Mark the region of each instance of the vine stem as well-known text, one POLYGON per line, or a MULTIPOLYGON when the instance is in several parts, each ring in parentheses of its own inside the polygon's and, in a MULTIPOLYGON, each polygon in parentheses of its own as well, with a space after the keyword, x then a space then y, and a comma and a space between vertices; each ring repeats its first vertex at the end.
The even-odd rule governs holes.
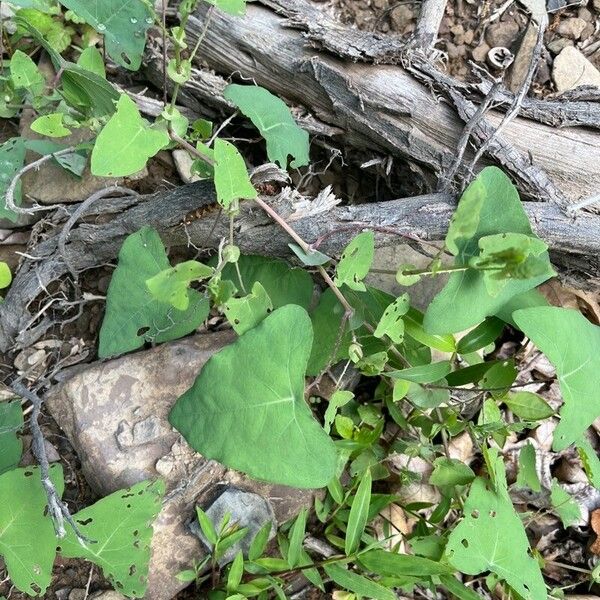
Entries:
MULTIPOLYGON (((301 238, 293 229, 275 210, 259 197, 253 199, 261 208, 265 212, 298 244, 305 253, 311 253, 311 246, 301 238)), ((354 310, 347 300, 333 281, 325 269, 320 264, 317 268, 323 279, 330 288, 345 309, 346 317, 348 319, 354 314, 354 310)))
POLYGON ((59 151, 45 155, 39 159, 23 167, 13 178, 6 192, 5 201, 6 208, 18 214, 32 214, 36 212, 53 210, 56 209, 56 205, 48 206, 35 205, 26 209, 15 205, 15 201, 14 197, 18 183, 26 173, 35 169, 39 169, 42 165, 54 158, 72 153, 77 149, 74 147, 69 147, 59 151))

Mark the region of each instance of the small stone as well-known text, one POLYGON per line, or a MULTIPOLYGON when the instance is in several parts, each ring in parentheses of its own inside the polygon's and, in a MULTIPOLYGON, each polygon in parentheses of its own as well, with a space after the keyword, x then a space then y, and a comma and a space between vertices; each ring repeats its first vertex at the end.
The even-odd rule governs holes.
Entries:
POLYGON ((488 44, 483 43, 473 49, 472 54, 473 60, 477 62, 484 62, 487 60, 487 56, 491 48, 488 44))
POLYGON ((99 591, 94 593, 89 596, 89 600, 127 600, 127 598, 121 594, 116 591, 112 590, 108 590, 104 591, 99 591))
POLYGON ((552 54, 557 55, 566 47, 573 46, 574 42, 566 38, 561 37, 557 37, 547 43, 547 48, 552 54))
POLYGON ((581 36, 583 32, 586 27, 587 23, 586 21, 578 17, 573 17, 565 20, 561 22, 557 30, 557 33, 569 39, 578 40, 581 36))
POLYGON ((511 19, 503 22, 496 23, 487 28, 485 39, 487 43, 490 47, 510 47, 514 42, 519 34, 520 29, 517 23, 511 19))
POLYGON ((587 85, 595 86, 600 88, 600 72, 580 51, 573 47, 565 47, 555 59, 553 69, 553 77, 556 88, 560 92, 587 85))
POLYGON ((594 17, 592 12, 588 9, 584 7, 581 7, 578 12, 578 17, 590 23, 594 21, 594 17))
POLYGON ((596 11, 599 12, 600 12, 600 0, 594 0, 593 2, 593 6, 596 11))
MULTIPOLYGON (((236 525, 240 528, 248 528, 248 534, 228 550, 219 562, 224 565, 232 561, 238 552, 242 551, 246 555, 254 538, 260 529, 269 521, 272 525, 270 538, 274 537, 276 530, 276 521, 273 508, 263 496, 232 487, 224 490, 208 508, 204 508, 205 512, 217 531, 219 531, 225 514, 230 514, 230 525, 236 525)), ((209 551, 213 546, 204 536, 197 522, 193 521, 192 529, 209 551)))
POLYGON ((177 149, 172 151, 172 156, 178 173, 184 183, 191 183, 199 180, 201 178, 196 174, 192 174, 192 166, 194 161, 190 155, 186 150, 177 149))
POLYGON ((463 43, 467 45, 471 45, 474 39, 475 32, 472 30, 468 30, 470 31, 465 32, 463 36, 463 43))
POLYGON ((390 20, 392 27, 395 31, 401 31, 413 20, 414 16, 413 10, 407 5, 400 5, 390 12, 390 20))
POLYGON ((72 589, 70 593, 69 592, 68 600, 85 600, 86 596, 87 593, 85 589, 84 589, 74 588, 76 589, 72 589))

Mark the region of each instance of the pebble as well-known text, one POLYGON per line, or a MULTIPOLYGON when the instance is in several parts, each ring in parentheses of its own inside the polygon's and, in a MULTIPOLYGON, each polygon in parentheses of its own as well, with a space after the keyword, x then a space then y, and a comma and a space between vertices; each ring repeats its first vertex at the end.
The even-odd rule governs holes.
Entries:
POLYGON ((554 61, 553 70, 552 74, 556 88, 560 92, 573 89, 580 86, 588 85, 595 86, 600 88, 600 72, 580 51, 570 46, 563 49, 554 61))
POLYGON ((512 20, 507 20, 507 21, 496 23, 488 27, 485 37, 487 44, 491 47, 505 47, 509 48, 515 41, 520 31, 518 24, 512 20))
POLYGON ((491 48, 488 44, 483 43, 473 49, 472 54, 473 59, 477 62, 485 62, 488 54, 491 48))
MULTIPOLYGON (((263 526, 270 521, 272 525, 270 539, 275 535, 276 527, 276 521, 273 509, 269 502, 261 495, 249 492, 229 486, 208 508, 202 507, 214 527, 219 532, 224 516, 230 514, 230 525, 236 525, 241 528, 248 528, 248 534, 238 542, 228 549, 220 561, 221 566, 231 562, 240 551, 247 555, 251 542, 263 526)), ((197 523, 194 522, 192 528, 193 533, 198 536, 204 545, 210 550, 213 546, 204 536, 197 523)))
POLYGON ((583 32, 587 25, 587 23, 584 19, 577 17, 566 19, 559 24, 557 31, 557 33, 567 38, 575 40, 579 40, 583 32))

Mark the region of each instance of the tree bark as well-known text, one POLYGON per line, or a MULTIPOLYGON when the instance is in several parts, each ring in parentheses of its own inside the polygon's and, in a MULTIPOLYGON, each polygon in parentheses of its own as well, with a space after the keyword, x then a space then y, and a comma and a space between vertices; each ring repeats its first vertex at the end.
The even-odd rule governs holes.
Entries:
MULTIPOLYGON (((215 208, 215 193, 211 182, 200 182, 147 196, 103 199, 102 205, 92 206, 85 220, 71 230, 62 255, 59 246, 60 229, 55 222, 49 227, 44 240, 28 251, 32 258, 26 258, 17 273, 0 311, 0 351, 6 352, 16 343, 16 349, 30 345, 53 324, 49 317, 34 319, 29 307, 37 297, 46 293, 51 283, 64 277, 70 270, 81 271, 114 262, 126 236, 147 224, 157 229, 166 245, 170 247, 192 245, 201 248, 216 248, 222 238, 229 235, 228 222, 215 208), (183 224, 187 214, 200 207, 207 207, 204 216, 187 226, 183 224)), ((301 215, 288 194, 280 197, 264 197, 290 224, 297 233, 310 244, 323 237, 320 250, 332 256, 339 256, 346 245, 361 229, 374 228, 377 248, 415 240, 433 241, 444 239, 457 200, 451 195, 435 194, 377 203, 335 207, 325 212, 310 208, 301 215)), ((549 244, 553 261, 564 279, 583 288, 600 277, 600 216, 584 213, 575 219, 565 216, 559 208, 549 203, 524 202, 524 207, 536 233, 549 244)), ((284 257, 292 255, 287 234, 250 201, 241 203, 241 214, 236 220, 235 240, 243 252, 284 257)))
MULTIPOLYGON (((474 109, 469 101, 473 88, 444 75, 425 63, 416 62, 405 69, 400 64, 403 60, 403 44, 396 38, 348 29, 334 22, 305 0, 262 0, 249 4, 245 18, 237 18, 218 11, 214 12, 199 53, 200 60, 218 73, 261 85, 306 111, 324 126, 324 136, 339 144, 371 149, 415 164, 439 177, 452 163, 464 123, 474 109)), ((579 127, 558 129, 533 120, 546 113, 544 103, 529 100, 523 110, 531 119, 517 118, 489 149, 488 160, 499 164, 512 175, 524 196, 537 200, 576 201, 594 194, 600 187, 600 145, 595 132, 579 127)), ((598 102, 579 100, 573 110, 557 100, 547 104, 548 122, 564 125, 581 123, 600 128, 598 102)), ((209 87, 202 75, 185 88, 181 101, 225 106, 213 76, 209 87)), ((477 145, 491 135, 503 115, 493 110, 482 124, 474 141, 477 145)), ((206 8, 202 5, 188 23, 188 32, 193 40, 205 29, 206 8)), ((507 104, 511 95, 504 91, 500 99, 507 104)), ((468 152, 465 157, 467 165, 472 155, 468 152)), ((461 174, 468 178, 468 169, 461 174)))

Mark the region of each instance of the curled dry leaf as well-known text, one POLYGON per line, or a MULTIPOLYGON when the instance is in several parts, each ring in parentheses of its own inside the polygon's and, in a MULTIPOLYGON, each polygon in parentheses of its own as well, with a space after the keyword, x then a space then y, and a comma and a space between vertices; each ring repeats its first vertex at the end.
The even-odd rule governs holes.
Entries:
POLYGON ((404 510, 398 504, 391 504, 383 509, 379 514, 379 518, 375 524, 378 540, 385 540, 384 546, 387 550, 391 550, 397 546, 399 554, 406 554, 407 550, 405 542, 406 536, 411 533, 417 521, 414 517, 408 517, 404 510))
POLYGON ((600 557, 600 508, 599 508, 591 512, 590 519, 590 525, 596 536, 596 538, 589 548, 590 552, 600 557))

